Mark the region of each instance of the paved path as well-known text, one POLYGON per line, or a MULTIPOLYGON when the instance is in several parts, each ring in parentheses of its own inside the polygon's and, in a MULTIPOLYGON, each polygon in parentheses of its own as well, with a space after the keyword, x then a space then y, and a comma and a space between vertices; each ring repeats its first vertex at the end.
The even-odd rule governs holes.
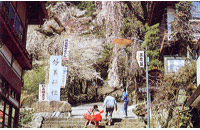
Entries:
MULTIPOLYGON (((100 111, 103 110, 103 102, 96 102, 98 103, 93 103, 81 105, 73 107, 72 108, 72 117, 77 118, 83 118, 83 114, 88 110, 94 106, 92 105, 96 105, 94 104, 98 105, 98 108, 100 111)), ((123 105, 123 103, 118 103, 117 106, 118 108, 117 113, 114 109, 113 116, 111 117, 116 118, 121 118, 125 117, 123 115, 122 109, 123 105)), ((133 108, 136 106, 129 106, 128 109, 128 118, 136 119, 138 117, 133 113, 131 108, 133 108)), ((105 118, 105 113, 106 112, 102 113, 102 117, 105 118)))

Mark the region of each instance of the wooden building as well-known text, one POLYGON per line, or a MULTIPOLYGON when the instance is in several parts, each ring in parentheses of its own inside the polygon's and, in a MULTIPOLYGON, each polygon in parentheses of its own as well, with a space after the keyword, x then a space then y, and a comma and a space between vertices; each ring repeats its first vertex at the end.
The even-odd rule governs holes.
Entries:
POLYGON ((14 128, 18 127, 19 117, 20 103, 21 89, 23 85, 23 70, 32 70, 32 56, 27 52, 26 47, 27 26, 30 24, 43 24, 43 19, 48 17, 46 11, 44 2, 13 1, 0 1, 0 128, 14 128))
MULTIPOLYGON (((194 37, 191 41, 193 47, 190 51, 194 53, 194 56, 190 55, 187 48, 179 45, 185 43, 178 41, 174 40, 173 36, 171 36, 173 29, 171 22, 174 21, 176 14, 175 4, 179 2, 175 1, 154 1, 152 6, 150 18, 149 23, 148 23, 150 26, 159 23, 160 25, 160 30, 162 35, 162 39, 160 43, 161 47, 160 50, 161 56, 160 54, 160 59, 163 60, 163 56, 168 55, 175 56, 179 56, 195 60, 199 57, 200 53, 200 39, 200 33, 194 33, 192 34, 194 37)), ((198 127, 200 126, 199 122, 200 116, 199 118, 200 102, 200 85, 198 85, 198 86, 194 93, 190 95, 184 105, 192 108, 194 109, 189 109, 193 115, 193 123, 194 127, 198 127)), ((199 31, 200 31, 200 2, 198 1, 193 1, 192 4, 193 4, 193 8, 191 12, 191 19, 189 19, 190 24, 192 25, 194 30, 199 31), (196 23, 194 27, 193 22, 196 23)), ((186 112, 189 110, 184 110, 178 113, 179 114, 182 112, 186 112)), ((179 127, 179 125, 177 122, 177 127, 179 127)), ((179 116, 178 118, 178 123, 179 121, 179 116)), ((199 67, 200 67, 200 66, 196 66, 199 67)))
POLYGON ((200 86, 198 86, 194 93, 189 97, 186 103, 186 106, 194 107, 195 108, 199 110, 200 110, 200 86))
MULTIPOLYGON (((180 41, 174 39, 173 28, 172 23, 175 19, 177 17, 176 12, 175 4, 179 3, 177 2, 179 1, 154 1, 152 4, 151 13, 150 11, 150 16, 148 24, 151 26, 158 23, 161 25, 159 27, 161 36, 160 47, 161 45, 160 52, 160 60, 163 60, 163 56, 166 55, 171 55, 185 57, 192 59, 197 59, 199 54, 199 41, 200 33, 196 33, 192 34, 194 37, 193 41, 192 39, 193 45, 192 43, 193 49, 192 50, 188 50, 185 43, 180 43, 180 41), (193 52, 194 55, 192 55, 191 56, 190 51, 193 52)), ((194 1, 193 3, 192 1, 193 7, 193 8, 191 12, 192 16, 190 20, 189 18, 189 21, 192 25, 196 31, 200 31, 199 27, 200 13, 200 2, 196 1, 194 1), (192 24, 194 23, 199 23, 197 24, 192 24)))

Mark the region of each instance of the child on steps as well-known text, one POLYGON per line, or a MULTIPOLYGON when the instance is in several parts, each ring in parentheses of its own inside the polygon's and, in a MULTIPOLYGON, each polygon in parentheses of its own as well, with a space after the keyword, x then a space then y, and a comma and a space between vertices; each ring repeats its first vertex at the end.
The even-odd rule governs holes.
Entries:
POLYGON ((94 105, 93 108, 92 108, 83 115, 86 120, 87 120, 85 124, 85 129, 90 122, 95 124, 96 128, 99 128, 99 121, 103 120, 102 119, 101 114, 102 112, 103 114, 104 110, 100 111, 98 110, 98 106, 96 105, 94 105))

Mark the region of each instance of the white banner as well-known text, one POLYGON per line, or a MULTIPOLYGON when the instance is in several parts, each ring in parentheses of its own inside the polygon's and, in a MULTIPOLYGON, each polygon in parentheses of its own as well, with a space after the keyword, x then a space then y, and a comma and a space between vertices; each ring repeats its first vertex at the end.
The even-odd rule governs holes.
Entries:
POLYGON ((139 67, 144 67, 144 51, 137 51, 137 53, 136 57, 139 67))
POLYGON ((49 81, 48 96, 48 100, 50 101, 54 100, 52 101, 60 101, 60 88, 62 79, 63 69, 63 68, 61 64, 62 60, 62 56, 51 56, 50 61, 50 66, 49 81))
POLYGON ((69 58, 69 41, 70 40, 66 39, 64 41, 63 54, 63 56, 64 60, 68 60, 69 58))
POLYGON ((62 84, 61 82, 61 88, 65 88, 67 75, 67 65, 69 58, 69 44, 70 46, 69 42, 70 44, 69 39, 65 39, 64 42, 63 52, 62 63, 63 68, 62 81, 61 80, 62 84))
POLYGON ((61 88, 65 88, 67 75, 67 67, 63 67, 63 71, 61 84, 61 88))
POLYGON ((39 101, 47 101, 48 99, 48 85, 44 84, 40 84, 39 87, 39 101))

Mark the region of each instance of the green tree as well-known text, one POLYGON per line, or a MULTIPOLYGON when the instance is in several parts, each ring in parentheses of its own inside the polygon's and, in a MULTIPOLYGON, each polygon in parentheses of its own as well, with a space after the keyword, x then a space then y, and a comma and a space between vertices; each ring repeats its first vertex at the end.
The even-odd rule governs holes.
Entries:
POLYGON ((108 71, 107 73, 109 66, 110 62, 112 53, 112 51, 111 51, 113 48, 112 44, 106 44, 102 47, 104 48, 100 55, 102 56, 98 59, 98 60, 96 64, 97 73, 98 72, 102 73, 101 74, 101 77, 106 80, 106 79, 108 75, 108 71))
POLYGON ((24 88, 23 86, 22 90, 27 92, 29 94, 34 93, 38 93, 39 88, 39 84, 44 84, 45 82, 45 66, 44 64, 35 68, 31 71, 29 72, 27 71, 24 75, 24 88))
POLYGON ((133 1, 135 2, 125 1, 127 2, 123 2, 123 6, 124 10, 123 11, 123 22, 122 33, 121 31, 122 36, 127 37, 133 37, 138 38, 142 40, 144 39, 145 29, 145 24, 147 24, 149 20, 151 6, 152 2, 148 1, 133 1))
MULTIPOLYGON (((154 67, 154 66, 158 67, 159 70, 163 69, 162 68, 162 63, 159 59, 160 51, 160 39, 159 32, 160 32, 159 28, 159 24, 155 24, 155 25, 149 27, 146 23, 146 25, 145 42, 146 42, 148 50, 148 54, 150 61, 149 71, 150 69, 151 71, 154 67)), ((145 51, 145 43, 144 44, 143 42, 142 47, 145 51)))
POLYGON ((30 105, 38 99, 39 88, 39 84, 44 84, 45 82, 45 73, 46 75, 45 68, 45 64, 43 64, 38 66, 34 68, 33 69, 33 70, 25 72, 24 77, 24 86, 22 88, 22 92, 21 103, 23 107, 23 105, 26 106, 32 106, 30 105))
POLYGON ((79 9, 85 10, 83 9, 85 9, 90 13, 96 11, 95 1, 94 3, 94 1, 83 1, 78 5, 79 9))

